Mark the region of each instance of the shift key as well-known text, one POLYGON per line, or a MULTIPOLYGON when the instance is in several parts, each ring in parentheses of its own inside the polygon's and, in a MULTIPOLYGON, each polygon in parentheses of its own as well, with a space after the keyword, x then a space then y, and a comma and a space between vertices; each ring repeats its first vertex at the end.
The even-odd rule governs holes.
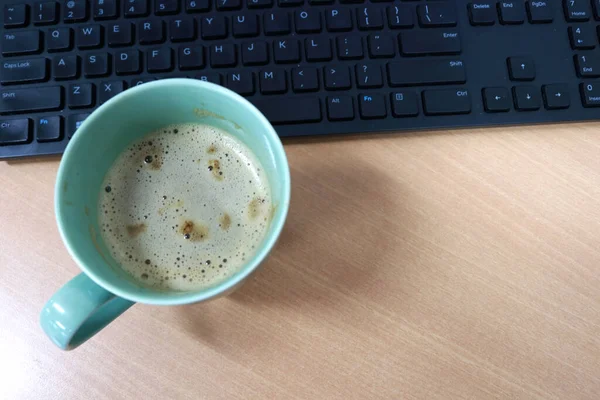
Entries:
POLYGON ((7 114, 20 113, 34 111, 44 111, 57 110, 61 108, 63 101, 63 88, 60 86, 54 86, 52 87, 38 87, 22 89, 6 89, 0 91, 0 114, 7 114))

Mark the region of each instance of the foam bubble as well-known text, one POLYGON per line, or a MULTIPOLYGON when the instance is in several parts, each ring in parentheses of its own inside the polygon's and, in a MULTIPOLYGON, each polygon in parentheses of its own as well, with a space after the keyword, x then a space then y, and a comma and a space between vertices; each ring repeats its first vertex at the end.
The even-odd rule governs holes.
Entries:
POLYGON ((182 124, 161 129, 130 145, 115 162, 104 180, 99 199, 99 224, 103 227, 102 236, 116 261, 136 280, 145 286, 177 291, 196 290, 217 284, 237 272, 263 239, 269 224, 264 222, 270 215, 271 203, 270 190, 266 179, 260 172, 260 163, 245 145, 224 131, 211 126, 195 124, 182 124))

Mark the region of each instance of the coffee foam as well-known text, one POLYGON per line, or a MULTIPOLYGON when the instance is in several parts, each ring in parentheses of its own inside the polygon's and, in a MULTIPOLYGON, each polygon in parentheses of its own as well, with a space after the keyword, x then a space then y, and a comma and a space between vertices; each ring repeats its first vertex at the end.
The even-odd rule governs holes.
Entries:
POLYGON ((164 290, 188 291, 200 289, 218 284, 239 270, 258 248, 267 231, 272 205, 269 185, 261 165, 249 148, 237 139, 224 131, 208 125, 186 124, 163 128, 130 145, 117 159, 105 177, 99 199, 99 222, 103 238, 115 260, 137 281, 146 286, 164 290))

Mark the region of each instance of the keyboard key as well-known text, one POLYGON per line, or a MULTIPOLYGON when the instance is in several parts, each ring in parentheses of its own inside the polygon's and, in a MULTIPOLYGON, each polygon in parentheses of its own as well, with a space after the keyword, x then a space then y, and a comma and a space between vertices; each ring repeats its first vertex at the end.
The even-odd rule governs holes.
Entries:
POLYGON ((83 108, 88 108, 94 106, 95 92, 95 85, 88 83, 78 83, 69 85, 68 94, 68 107, 72 109, 83 108))
POLYGON ((288 39, 284 40, 277 40, 273 41, 274 59, 276 63, 296 63, 300 61, 300 49, 298 41, 293 39, 288 39))
POLYGON ((327 90, 343 90, 351 88, 352 84, 351 85, 350 71, 347 66, 337 65, 323 67, 324 85, 327 90))
POLYGON ((246 4, 249 9, 269 8, 273 6, 273 0, 247 0, 246 4))
POLYGON ((118 9, 118 0, 92 0, 93 8, 93 16, 95 20, 104 20, 113 19, 117 18, 119 14, 118 9))
POLYGON ((201 21, 201 34, 203 39, 219 39, 227 37, 228 33, 227 26, 227 22, 224 16, 212 16, 210 17, 203 17, 201 21))
POLYGON ((29 118, 24 118, 22 119, 0 119, 0 145, 10 145, 27 143, 30 139, 30 129, 31 123, 29 118))
POLYGON ((206 12, 210 10, 211 6, 211 1, 209 0, 186 0, 186 4, 185 9, 187 13, 195 13, 206 12))
POLYGON ((254 94, 255 90, 254 77, 253 73, 248 71, 238 71, 227 74, 226 86, 230 89, 241 95, 250 95, 254 94))
POLYGON ((418 107, 418 102, 416 94, 414 92, 406 91, 401 92, 397 92, 391 93, 390 99, 392 111, 392 115, 395 117, 407 117, 414 116, 418 115, 419 110, 418 107))
POLYGON ((397 5, 388 7, 387 9, 388 21, 389 26, 391 29, 412 28, 414 25, 412 13, 412 9, 408 5, 402 4, 397 5))
POLYGON ((578 77, 600 77, 600 55, 593 53, 582 55, 575 55, 575 66, 578 77))
POLYGON ((219 73, 213 72, 206 72, 208 73, 204 73, 196 75, 195 78, 196 79, 221 85, 221 76, 219 73))
MULTIPOLYGON (((580 84, 580 91, 582 102, 583 107, 600 107, 600 83, 592 82, 584 82, 580 84)), ((1 108, 1 102, 0 105, 1 108)))
POLYGON ((509 71, 510 79, 516 81, 529 81, 535 79, 535 67, 534 62, 530 58, 520 57, 509 57, 507 60, 508 69, 509 71))
POLYGON ((350 59, 360 59, 364 57, 362 42, 361 37, 353 35, 349 35, 347 36, 338 36, 336 40, 337 44, 337 50, 338 58, 343 60, 350 59))
POLYGON ((367 40, 369 52, 369 56, 372 58, 392 58, 395 54, 395 42, 391 37, 383 33, 381 34, 373 34, 369 35, 367 40))
POLYGON ((319 82, 318 77, 317 68, 313 67, 304 67, 300 68, 292 68, 292 85, 294 92, 302 92, 317 91, 319 88, 319 82))
POLYGON ((236 65, 237 61, 235 45, 231 44, 224 44, 222 45, 215 45, 211 46, 211 56, 210 58, 212 68, 218 67, 232 67, 236 65))
POLYGON ((216 5, 216 9, 219 11, 235 10, 240 9, 242 5, 242 1, 240 0, 215 0, 216 5))
POLYGON ((154 11, 156 15, 166 15, 177 14, 179 11, 179 0, 154 0, 154 11))
POLYGON ((587 21, 590 19, 591 11, 589 5, 589 0, 563 0, 563 7, 565 15, 566 20, 570 22, 587 21))
POLYGON ((327 97, 327 109, 328 119, 331 121, 339 121, 350 120, 354 119, 355 115, 353 103, 353 98, 350 96, 337 96, 333 97, 327 97))
POLYGON ((287 34, 291 32, 291 26, 289 16, 287 12, 281 11, 273 11, 275 12, 264 13, 263 19, 264 31, 266 35, 280 35, 287 34))
POLYGON ((295 13, 295 24, 297 33, 317 33, 321 31, 321 21, 320 12, 316 9, 308 9, 304 10, 297 10, 295 13))
POLYGON ((36 138, 38 142, 46 142, 59 141, 62 137, 63 124, 63 120, 61 116, 45 116, 37 119, 36 126, 36 138))
POLYGON ((129 22, 125 21, 121 22, 108 24, 107 31, 107 42, 110 47, 114 47, 127 46, 132 44, 133 40, 133 24, 129 22))
POLYGON ((318 122, 322 120, 321 108, 319 99, 315 97, 301 97, 297 98, 282 98, 275 101, 272 99, 258 99, 251 102, 262 112, 273 125, 296 123, 301 123, 318 122))
POLYGON ((600 20, 600 0, 592 0, 592 5, 594 17, 595 20, 600 20))
POLYGON ((281 7, 287 7, 300 6, 304 4, 304 0, 278 0, 278 5, 281 7))
POLYGON ((246 15, 240 14, 233 17, 233 33, 234 37, 249 37, 256 36, 259 34, 258 17, 253 14, 246 15))
POLYGON ((381 68, 379 64, 371 63, 360 63, 362 64, 357 64, 355 68, 357 84, 359 88, 373 88, 382 87, 384 82, 382 73, 381 68))
POLYGON ((102 45, 103 30, 102 26, 98 25, 89 25, 76 28, 76 41, 78 49, 85 49, 101 47, 102 45))
POLYGON ((12 61, 7 60, 0 64, 0 83, 4 85, 20 83, 26 83, 41 82, 47 80, 48 76, 48 60, 45 58, 31 58, 12 61))
POLYGON ((568 29, 569 37, 572 49, 591 49, 595 48, 596 44, 596 33, 592 26, 588 26, 583 24, 571 26, 568 29))
POLYGON ((204 54, 204 50, 202 46, 195 46, 181 46, 179 49, 179 54, 178 58, 179 62, 179 70, 189 70, 200 69, 205 66, 204 54))
POLYGON ((66 0, 63 2, 64 8, 64 17, 63 19, 65 23, 85 22, 88 18, 88 4, 87 0, 66 0))
POLYGON ((62 87, 58 86, 52 86, 50 87, 36 87, 21 89, 5 89, 0 91, 0 114, 18 113, 32 111, 50 111, 60 109, 62 105, 62 98, 63 94, 62 87))
POLYGON ((305 40, 306 57, 307 61, 328 61, 332 59, 332 52, 330 39, 327 37, 313 37, 315 38, 305 40))
POLYGON ((426 90, 422 93, 424 112, 427 115, 441 115, 462 114, 471 113, 471 102, 469 92, 465 89, 441 89, 439 90, 426 90))
POLYGON ((453 30, 424 30, 422 31, 408 31, 400 34, 400 47, 404 55, 426 55, 449 54, 456 54, 460 53, 461 49, 460 37, 458 32, 453 30))
POLYGON ((546 1, 527 1, 527 10, 528 18, 530 23, 551 23, 553 20, 553 10, 550 2, 546 1))
POLYGON ((544 85, 542 88, 542 93, 544 101, 545 108, 550 110, 555 109, 564 109, 570 107, 570 98, 567 85, 561 84, 551 84, 549 85, 544 85))
POLYGON ((177 18, 171 21, 169 30, 170 34, 170 40, 173 42, 191 41, 196 39, 196 20, 187 16, 182 18, 177 18))
POLYGON ((128 18, 140 17, 147 16, 149 12, 148 4, 148 0, 122 0, 124 8, 124 16, 128 18))
POLYGON ((139 41, 140 44, 158 44, 164 42, 165 38, 164 26, 164 22, 160 20, 146 20, 138 23, 139 41))
POLYGON ((259 72, 260 88, 262 94, 278 94, 283 93, 287 91, 287 83, 286 74, 284 70, 272 69, 267 70, 262 70, 259 72))
POLYGON ((361 8, 357 8, 356 11, 358 24, 358 28, 361 30, 382 29, 384 24, 381 9, 373 7, 365 7, 361 8))
POLYGON ((511 102, 509 93, 506 88, 498 87, 493 87, 489 88, 484 88, 482 92, 484 105, 486 112, 506 112, 510 110, 510 106, 511 102))
POLYGON ((70 28, 58 28, 54 29, 49 29, 46 36, 47 40, 47 46, 48 52, 58 52, 67 51, 72 48, 73 39, 73 30, 70 28))
POLYGON ((401 86, 415 86, 436 84, 466 83, 466 75, 464 63, 460 60, 447 60, 427 59, 425 60, 403 60, 399 62, 388 63, 387 67, 390 86, 394 87, 401 86))
POLYGON ((19 31, 6 31, 2 33, 2 40, 0 48, 2 49, 2 55, 17 55, 37 53, 42 50, 41 43, 41 37, 40 32, 37 30, 19 31))
POLYGON ((159 48, 146 51, 146 59, 147 71, 151 73, 162 72, 166 72, 170 71, 174 68, 173 61, 173 52, 171 48, 159 48))
POLYGON ((123 51, 115 52, 115 71, 117 75, 121 75, 136 74, 141 72, 141 52, 137 50, 127 50, 123 51))
POLYGON ((99 103, 102 104, 109 100, 113 97, 125 90, 125 87, 123 81, 101 81, 99 89, 99 103))
POLYGON ((73 55, 63 55, 59 56, 54 56, 52 63, 52 75, 55 80, 66 80, 77 79, 79 76, 79 72, 80 60, 79 56, 73 55))
POLYGON ((359 102, 359 107, 360 115, 362 119, 376 119, 385 118, 387 115, 387 113, 384 96, 379 94, 361 94, 358 96, 359 102))
POLYGON ((347 8, 339 7, 329 10, 325 11, 326 25, 327 30, 331 32, 335 32, 348 31, 352 29, 353 25, 351 11, 347 8))
POLYGON ((522 111, 530 111, 539 110, 541 101, 539 91, 536 87, 530 86, 514 86, 513 89, 514 104, 516 109, 522 111))
POLYGON ((83 114, 73 114, 69 116, 67 122, 67 126, 68 138, 70 139, 74 135, 76 131, 90 114, 89 113, 85 113, 83 114))
POLYGON ((525 19, 525 9, 524 5, 523 0, 516 0, 514 1, 501 1, 498 3, 498 7, 500 15, 500 22, 505 25, 510 24, 523 24, 525 19))
POLYGON ((142 85, 143 84, 157 80, 158 79, 151 77, 153 78, 140 78, 132 79, 129 84, 130 89, 131 88, 142 85))
POLYGON ((28 22, 29 6, 26 4, 9 4, 4 6, 3 10, 4 18, 4 28, 13 28, 26 26, 28 22))
POLYGON ((242 45, 242 61, 243 65, 262 65, 267 64, 269 60, 267 44, 261 41, 257 41, 253 42, 247 42, 242 45))
POLYGON ((48 1, 44 2, 35 2, 33 9, 32 18, 35 25, 40 25, 53 24, 58 21, 58 13, 59 15, 58 3, 54 1, 48 1))
POLYGON ((475 26, 494 25, 496 20, 496 12, 494 3, 486 2, 476 2, 474 3, 469 3, 468 8, 469 18, 471 25, 475 26))
POLYGON ((417 5, 417 12, 419 20, 419 24, 423 27, 432 27, 455 26, 457 25, 457 17, 455 8, 453 3, 449 2, 433 2, 423 5, 417 5))

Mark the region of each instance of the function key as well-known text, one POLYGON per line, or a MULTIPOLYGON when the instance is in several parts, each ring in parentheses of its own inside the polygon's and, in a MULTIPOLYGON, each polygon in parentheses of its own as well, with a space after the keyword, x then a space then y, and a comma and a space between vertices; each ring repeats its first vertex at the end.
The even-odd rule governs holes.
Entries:
POLYGON ((513 92, 515 107, 517 110, 524 111, 532 111, 540 109, 540 96, 538 92, 538 89, 532 86, 513 86, 513 92))
POLYGON ((3 55, 16 55, 36 53, 41 52, 41 36, 39 30, 31 30, 27 31, 14 31, 4 32, 2 35, 2 39, 0 47, 3 55))
POLYGON ((391 6, 387 8, 388 23, 391 29, 412 28, 414 25, 411 6, 400 4, 399 5, 391 6))
POLYGON ((36 137, 38 142, 48 142, 57 141, 62 138, 62 116, 48 116, 39 118, 36 123, 36 137))
POLYGON ((136 17, 140 17, 148 15, 148 0, 124 0, 124 16, 129 18, 136 17))
POLYGON ((210 0, 186 0, 185 11, 188 13, 194 13, 205 12, 210 10, 211 6, 210 0))
POLYGON ((35 25, 53 24, 57 22, 59 10, 58 3, 53 1, 49 2, 35 2, 33 10, 33 16, 32 18, 35 25))
POLYGON ((406 91, 402 92, 397 92, 391 93, 390 102, 391 100, 392 115, 395 117, 405 117, 414 116, 418 115, 418 102, 417 97, 415 93, 410 91, 406 91))
POLYGON ((509 57, 507 60, 508 67, 510 78, 511 80, 520 81, 529 81, 535 79, 535 68, 533 60, 523 57, 509 57))
POLYGON ((551 84, 549 85, 545 85, 542 87, 542 91, 544 103, 546 109, 564 109, 570 107, 570 98, 567 86, 563 84, 551 84))
POLYGON ((590 13, 589 0, 563 0, 563 6, 566 20, 571 22, 574 21, 588 21, 590 18, 590 13))
POLYGON ((516 0, 512 1, 499 1, 498 6, 500 17, 500 22, 503 24, 520 24, 524 23, 525 17, 525 9, 524 4, 522 0, 516 0))
POLYGON ((359 102, 359 107, 360 115, 362 119, 378 119, 385 118, 387 114, 385 99, 383 95, 372 93, 374 94, 361 94, 358 96, 359 102))
POLYGON ((471 112, 471 102, 469 92, 465 89, 441 89, 439 90, 426 90, 422 92, 424 111, 426 115, 441 115, 464 114, 471 112))
POLYGON ((355 115, 353 104, 353 98, 350 96, 337 96, 333 97, 327 97, 327 109, 328 119, 331 121, 339 121, 350 120, 354 119, 355 115))
POLYGON ((179 0, 155 0, 154 11, 156 15, 166 15, 177 14, 179 11, 179 0))
POLYGON ((494 25, 496 18, 496 13, 495 9, 494 4, 487 2, 478 2, 476 3, 468 3, 468 9, 469 17, 471 25, 477 26, 482 25, 494 25))
POLYGON ((9 145, 27 143, 30 139, 30 119, 26 118, 18 119, 0 120, 0 145, 9 145))
POLYGON ((584 82, 580 84, 580 91, 582 102, 583 107, 600 107, 600 83, 592 82, 584 82))
POLYGON ((482 92, 483 97, 484 105, 486 112, 506 112, 510 110, 510 99, 508 90, 506 88, 498 87, 494 87, 490 88, 484 88, 482 92))
POLYGON ((551 4, 547 1, 532 1, 527 2, 527 8, 528 18, 530 23, 549 23, 553 21, 553 10, 551 4))
POLYGON ((419 24, 424 27, 456 26, 457 22, 457 17, 454 5, 449 2, 430 2, 426 4, 417 6, 417 12, 419 19, 419 24))
POLYGON ((84 21, 88 19, 88 5, 87 0, 66 0, 64 3, 64 22, 69 23, 79 22, 84 21))
POLYGON ((574 49, 593 49, 596 45, 596 35, 594 30, 592 26, 588 26, 584 24, 581 24, 569 27, 568 30, 571 46, 574 49))
POLYGON ((118 17, 118 13, 117 0, 93 0, 93 13, 94 19, 98 20, 113 19, 118 17))
POLYGON ((28 22, 28 18, 29 6, 26 4, 10 4, 4 6, 4 28, 10 28, 21 27, 26 26, 28 22))

